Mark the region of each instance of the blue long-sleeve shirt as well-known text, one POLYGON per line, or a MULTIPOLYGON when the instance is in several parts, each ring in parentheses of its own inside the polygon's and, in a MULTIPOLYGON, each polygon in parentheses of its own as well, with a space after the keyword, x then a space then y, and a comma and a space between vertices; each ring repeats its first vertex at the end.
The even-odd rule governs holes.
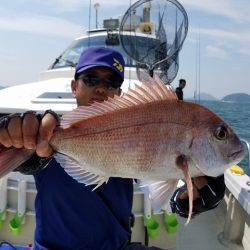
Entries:
POLYGON ((47 249, 80 249, 95 250, 108 249, 112 250, 119 249, 123 243, 129 239, 131 233, 129 223, 132 208, 133 190, 133 184, 131 179, 114 178, 110 178, 107 184, 104 184, 96 190, 92 192, 93 186, 86 186, 77 182, 67 174, 59 164, 53 159, 46 168, 34 175, 37 189, 37 195, 35 204, 36 214, 35 247, 36 250, 47 249))

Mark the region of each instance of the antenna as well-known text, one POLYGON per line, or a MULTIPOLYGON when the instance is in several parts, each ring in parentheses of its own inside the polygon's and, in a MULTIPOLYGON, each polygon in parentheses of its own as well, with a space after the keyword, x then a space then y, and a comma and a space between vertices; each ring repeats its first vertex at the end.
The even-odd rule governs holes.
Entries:
POLYGON ((89 25, 88 40, 88 47, 90 47, 90 35, 91 21, 91 8, 92 2, 93 1, 89 0, 89 25))
POLYGON ((200 95, 201 91, 200 93, 201 87, 201 48, 200 33, 200 27, 199 29, 199 33, 198 40, 199 38, 198 42, 199 46, 198 47, 198 66, 199 64, 198 73, 198 78, 199 94, 199 104, 201 100, 200 97, 200 95))
POLYGON ((196 44, 196 48, 195 67, 195 102, 196 100, 199 104, 201 100, 200 98, 201 82, 201 50, 200 33, 200 28, 199 28, 197 36, 196 44))
POLYGON ((94 6, 94 7, 96 11, 96 29, 98 29, 98 11, 100 7, 100 4, 99 3, 95 3, 94 6))

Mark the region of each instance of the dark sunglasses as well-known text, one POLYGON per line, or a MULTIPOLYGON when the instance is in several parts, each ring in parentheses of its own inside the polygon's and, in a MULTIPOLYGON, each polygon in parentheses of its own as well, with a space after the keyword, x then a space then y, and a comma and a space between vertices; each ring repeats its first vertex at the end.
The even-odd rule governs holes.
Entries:
POLYGON ((90 87, 96 86, 102 83, 103 83, 109 88, 116 89, 120 88, 122 83, 116 80, 116 81, 111 79, 105 78, 101 78, 94 76, 89 75, 85 76, 81 76, 76 80, 82 80, 85 84, 86 85, 90 87))

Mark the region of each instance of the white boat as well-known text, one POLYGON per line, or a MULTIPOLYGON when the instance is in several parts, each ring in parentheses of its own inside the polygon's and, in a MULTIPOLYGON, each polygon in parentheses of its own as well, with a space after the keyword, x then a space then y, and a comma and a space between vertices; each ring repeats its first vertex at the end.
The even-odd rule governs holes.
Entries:
MULTIPOLYGON (((159 223, 159 234, 155 237, 149 237, 148 244, 160 247, 164 249, 207 250, 213 249, 217 250, 230 249, 250 249, 250 179, 247 174, 237 175, 229 170, 225 172, 225 178, 227 189, 226 194, 224 199, 217 208, 202 214, 193 219, 188 226, 184 225, 185 219, 179 217, 179 227, 176 233, 168 233, 164 224, 163 214, 158 214, 157 219, 159 223)), ((32 110, 39 112, 44 112, 44 110, 51 109, 61 114, 72 110, 76 105, 75 101, 72 97, 70 84, 74 74, 74 69, 73 65, 77 60, 82 50, 88 46, 89 42, 93 46, 107 46, 107 31, 104 29, 90 31, 85 35, 75 39, 65 52, 56 59, 49 69, 41 73, 38 81, 6 88, 0 91, 0 112, 1 116, 7 114, 32 110)), ((0 241, 6 241, 16 245, 27 245, 33 242, 33 236, 35 224, 35 219, 34 200, 36 195, 36 191, 33 176, 25 176, 18 173, 12 173, 5 178, 0 180, 0 228, 0 241), (24 219, 20 225, 16 225, 10 224, 17 212, 20 216, 24 215, 24 219)), ((132 240, 145 243, 145 230, 143 214, 148 214, 150 210, 148 202, 135 184, 133 210, 135 217, 132 240)), ((126 56, 119 44, 112 46, 122 52, 126 60, 125 79, 123 86, 124 92, 131 85, 140 81, 137 78, 136 69, 133 61, 126 56)))

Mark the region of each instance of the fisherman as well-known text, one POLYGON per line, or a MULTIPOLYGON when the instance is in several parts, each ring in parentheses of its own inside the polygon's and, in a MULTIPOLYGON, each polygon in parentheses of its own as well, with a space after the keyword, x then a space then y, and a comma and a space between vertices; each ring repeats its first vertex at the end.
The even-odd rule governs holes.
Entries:
MULTIPOLYGON (((21 115, 17 114, 4 117, 0 123, 0 143, 6 147, 11 147, 31 149, 35 149, 36 153, 16 170, 22 173, 34 175, 37 191, 35 206, 36 214, 36 226, 34 244, 34 249, 38 250, 53 249, 106 249, 110 250, 121 249, 160 249, 153 247, 148 247, 130 242, 131 233, 130 220, 132 211, 133 189, 133 180, 122 178, 110 178, 108 182, 94 191, 92 186, 85 186, 70 177, 53 157, 53 151, 48 142, 52 136, 54 130, 59 123, 59 116, 54 112, 49 110, 41 117, 31 110, 21 115)), ((71 85, 73 95, 76 99, 77 105, 82 106, 90 105, 94 102, 100 102, 121 94, 121 88, 124 78, 124 59, 120 53, 112 49, 99 47, 92 47, 85 50, 80 56, 71 85)), ((178 206, 179 197, 171 202, 181 216, 186 216, 186 207, 178 206)), ((207 208, 199 204, 198 210, 194 205, 195 213, 204 212, 207 208)), ((224 189, 219 198, 223 199, 224 189)), ((187 197, 182 197, 186 201, 187 197)))
POLYGON ((183 89, 185 88, 186 84, 186 80, 184 79, 180 79, 179 82, 179 87, 177 87, 175 92, 179 100, 183 100, 183 89))

